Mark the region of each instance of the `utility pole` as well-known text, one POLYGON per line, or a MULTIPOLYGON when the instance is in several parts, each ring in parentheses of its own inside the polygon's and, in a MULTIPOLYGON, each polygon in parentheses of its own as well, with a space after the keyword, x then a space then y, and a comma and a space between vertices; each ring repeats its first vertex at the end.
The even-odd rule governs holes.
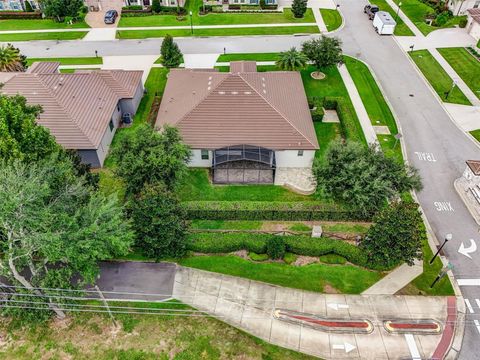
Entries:
POLYGON ((104 304, 105 308, 106 308, 109 315, 115 327, 117 327, 118 326, 116 321, 110 309, 107 301, 102 292, 97 285, 95 285, 95 289, 96 289, 101 299, 104 304))

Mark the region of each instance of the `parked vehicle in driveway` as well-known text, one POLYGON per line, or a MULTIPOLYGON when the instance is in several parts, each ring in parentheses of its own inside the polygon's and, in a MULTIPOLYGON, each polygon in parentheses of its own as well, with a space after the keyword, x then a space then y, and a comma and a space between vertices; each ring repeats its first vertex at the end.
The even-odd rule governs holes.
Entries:
POLYGON ((115 10, 109 10, 105 13, 104 20, 105 24, 114 24, 118 16, 118 12, 115 10))
POLYGON ((381 11, 377 11, 379 12, 376 12, 373 21, 373 28, 374 26, 376 32, 381 35, 392 35, 394 32, 396 24, 396 22, 388 12, 381 11))
POLYGON ((373 20, 375 15, 379 10, 379 7, 375 5, 371 4, 369 4, 364 7, 364 14, 365 12, 368 16, 370 20, 373 20))

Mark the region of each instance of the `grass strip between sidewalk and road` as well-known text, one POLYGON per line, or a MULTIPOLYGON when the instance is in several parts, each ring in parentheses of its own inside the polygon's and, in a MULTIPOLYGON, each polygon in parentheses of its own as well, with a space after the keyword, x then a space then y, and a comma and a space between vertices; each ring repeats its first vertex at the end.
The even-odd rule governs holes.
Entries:
POLYGON ((437 49, 444 58, 478 98, 480 99, 480 61, 478 60, 464 48, 440 48, 437 49))
POLYGON ((158 30, 118 30, 116 37, 119 39, 133 39, 156 38, 163 37, 168 34, 172 35, 174 37, 207 36, 230 36, 253 35, 285 35, 310 33, 319 33, 319 30, 317 26, 296 26, 294 27, 282 26, 280 27, 267 27, 233 28, 225 28, 193 29, 193 35, 190 29, 158 30))
POLYGON ((28 41, 51 40, 58 40, 56 41, 65 40, 75 40, 83 38, 89 31, 70 31, 68 32, 38 32, 22 33, 0 34, 0 42, 17 41, 28 41))
POLYGON ((466 105, 471 105, 470 101, 469 101, 458 86, 452 87, 453 81, 447 73, 427 49, 423 50, 418 50, 413 52, 409 52, 409 54, 415 63, 439 96, 444 102, 466 105), (447 99, 447 93, 449 94, 447 99))
POLYGON ((342 17, 339 11, 330 9, 320 9, 320 11, 321 15, 326 27, 329 32, 333 31, 339 28, 342 24, 342 17))
POLYGON ((27 58, 27 65, 29 66, 35 62, 60 62, 60 65, 99 65, 103 64, 103 57, 65 57, 63 58, 27 58))

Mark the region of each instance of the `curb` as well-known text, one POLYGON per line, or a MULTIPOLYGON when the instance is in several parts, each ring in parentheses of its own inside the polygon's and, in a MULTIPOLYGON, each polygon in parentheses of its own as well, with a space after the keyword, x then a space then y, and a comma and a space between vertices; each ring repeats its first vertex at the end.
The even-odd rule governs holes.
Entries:
POLYGON ((454 187, 459 196, 469 211, 471 215, 477 224, 480 225, 480 219, 478 215, 476 212, 471 206, 467 199, 464 197, 462 189, 459 187, 458 182, 459 182, 461 178, 459 178, 454 181, 454 187))

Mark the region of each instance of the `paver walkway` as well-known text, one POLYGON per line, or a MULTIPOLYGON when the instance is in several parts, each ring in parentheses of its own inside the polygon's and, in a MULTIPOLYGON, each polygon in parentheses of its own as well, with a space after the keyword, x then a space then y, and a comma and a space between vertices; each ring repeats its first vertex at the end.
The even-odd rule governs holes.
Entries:
MULTIPOLYGON (((439 344, 448 346, 454 333, 450 331, 441 343, 442 334, 427 335, 421 334, 393 334, 386 331, 383 326, 383 321, 401 319, 409 321, 413 319, 434 319, 444 325, 447 315, 447 297, 388 296, 382 295, 356 295, 322 294, 275 286, 245 279, 178 266, 172 296, 196 308, 207 312, 223 321, 271 343, 326 359, 412 359, 415 352, 422 358, 427 359, 435 352, 439 344), (332 320, 369 320, 375 329, 369 334, 347 331, 339 333, 321 331, 317 328, 280 320, 273 315, 280 309, 310 314, 332 320)), ((441 348, 444 353, 447 349, 441 348)))
POLYGON ((378 145, 378 140, 374 129, 364 105, 361 99, 357 89, 345 65, 339 65, 338 68, 341 76, 346 87, 360 122, 365 137, 368 144, 374 144, 378 145))

